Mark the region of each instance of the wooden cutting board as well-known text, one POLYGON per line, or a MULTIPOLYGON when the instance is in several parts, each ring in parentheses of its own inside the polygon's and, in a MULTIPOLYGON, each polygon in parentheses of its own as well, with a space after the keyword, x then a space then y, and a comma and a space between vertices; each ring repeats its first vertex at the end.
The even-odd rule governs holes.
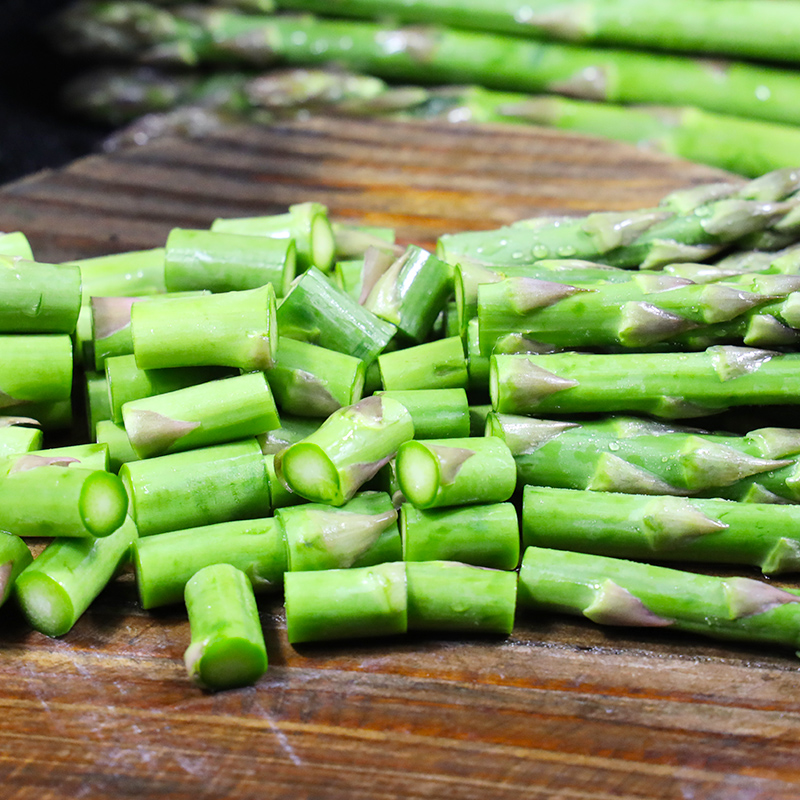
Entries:
MULTIPOLYGON (((181 609, 142 612, 129 575, 108 588, 69 634, 56 641, 29 631, 13 610, 4 609, 0 645, 0 795, 6 800, 66 798, 286 799, 499 798, 775 800, 800 797, 800 679, 792 653, 760 646, 730 646, 665 633, 606 630, 578 620, 521 613, 512 637, 464 640, 431 636, 290 647, 279 597, 260 600, 270 660, 269 673, 253 688, 211 695, 191 687, 181 665, 189 630, 181 609)), ((397 227, 401 240, 431 244, 442 231, 490 227, 529 215, 632 208, 651 204, 672 189, 712 180, 723 173, 616 144, 534 130, 320 119, 218 133, 198 141, 162 140, 146 147, 87 159, 0 189, 0 229, 26 231, 41 261, 161 245, 172 226, 205 226, 215 217, 284 211, 287 204, 315 198, 329 205, 334 218, 397 227)))

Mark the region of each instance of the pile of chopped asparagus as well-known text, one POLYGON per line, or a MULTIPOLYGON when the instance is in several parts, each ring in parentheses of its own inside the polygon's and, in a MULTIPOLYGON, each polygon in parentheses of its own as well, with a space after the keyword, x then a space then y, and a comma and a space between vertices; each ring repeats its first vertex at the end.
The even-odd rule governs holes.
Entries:
POLYGON ((745 435, 675 423, 746 405, 754 422, 800 402, 800 244, 800 170, 779 170, 746 183, 709 185, 670 194, 655 209, 521 221, 501 230, 442 235, 436 253, 395 244, 393 231, 331 222, 324 205, 304 202, 277 216, 216 220, 209 230, 174 229, 163 247, 54 265, 37 263, 23 232, 0 234, 0 502, 0 603, 13 597, 32 628, 49 636, 64 636, 114 576, 132 568, 143 609, 185 602, 192 635, 184 656, 188 674, 202 687, 220 689, 253 684, 268 666, 255 592, 284 592, 289 642, 434 631, 507 635, 518 610, 576 613, 600 624, 661 627, 800 648, 800 592, 744 576, 723 578, 664 567, 670 561, 758 568, 766 577, 800 571, 800 429, 754 424, 745 435), (42 447, 66 431, 78 444, 42 447), (29 545, 41 537, 52 539, 34 560, 29 545))
POLYGON ((115 125, 139 119, 110 143, 140 143, 169 131, 198 135, 236 121, 268 123, 278 116, 316 112, 544 125, 622 140, 752 177, 777 168, 796 166, 800 139, 800 0, 684 0, 659 5, 641 0, 518 0, 501 4, 493 0, 347 0, 238 0, 192 3, 132 0, 80 0, 51 23, 52 41, 62 52, 102 62, 106 66, 79 79, 65 93, 68 107, 115 125))

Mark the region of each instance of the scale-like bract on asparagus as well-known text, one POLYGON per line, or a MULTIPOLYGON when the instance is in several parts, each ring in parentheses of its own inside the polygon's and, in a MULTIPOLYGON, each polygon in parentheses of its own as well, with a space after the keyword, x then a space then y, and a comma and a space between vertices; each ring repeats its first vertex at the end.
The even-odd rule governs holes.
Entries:
POLYGON ((307 342, 351 355, 363 360, 368 366, 387 345, 396 332, 395 326, 379 318, 329 281, 322 272, 312 267, 307 272, 295 279, 291 289, 279 306, 277 320, 281 335, 307 342))
POLYGON ((281 414, 281 426, 256 437, 263 453, 273 455, 302 440, 309 436, 319 428, 324 420, 318 417, 304 417, 281 414))
POLYGON ((285 600, 288 641, 293 644, 313 641, 398 634, 407 632, 407 596, 406 565, 402 562, 390 562, 367 567, 301 572, 287 572, 285 578, 285 600))
POLYGON ((599 624, 609 625, 670 628, 724 639, 774 643, 800 648, 800 594, 745 577, 722 578, 601 556, 529 546, 524 554, 519 576, 518 598, 520 607, 582 615, 599 624))
POLYGON ((520 549, 519 521, 513 504, 504 502, 425 510, 417 508, 410 503, 403 503, 400 509, 400 524, 403 546, 403 558, 407 561, 454 561, 484 567, 505 570, 515 569, 519 563, 520 549))
POLYGON ((282 481, 293 491, 309 500, 339 506, 351 499, 362 485, 371 478, 394 456, 401 444, 413 438, 414 430, 411 415, 401 403, 383 396, 371 396, 353 405, 334 412, 318 430, 303 440, 276 454, 275 468, 282 481))
POLYGON ((126 463, 120 469, 119 473, 130 499, 130 514, 135 521, 141 537, 234 520, 262 517, 270 513, 270 484, 265 457, 255 438, 126 463))
POLYGON ((72 333, 75 329, 81 304, 81 276, 79 268, 73 265, 52 265, 0 254, 0 333, 72 333))
POLYGON ((598 354, 569 352, 540 355, 495 355, 491 357, 490 388, 494 410, 504 413, 518 414, 541 413, 567 414, 591 412, 637 411, 673 419, 701 416, 723 411, 732 406, 792 404, 800 402, 800 355, 751 348, 719 345, 698 353, 644 353, 598 354))
POLYGON ((239 291, 257 288, 271 282, 277 296, 284 296, 296 274, 296 253, 294 240, 202 230, 175 228, 170 233, 166 243, 165 262, 165 282, 169 292, 178 292, 202 289, 217 292, 239 291))
POLYGON ((137 586, 142 607, 148 609, 182 601, 185 585, 197 571, 211 565, 223 563, 239 568, 250 580, 256 592, 263 593, 279 591, 287 568, 286 551, 282 531, 276 519, 272 517, 250 520, 238 520, 188 529, 174 530, 155 536, 140 538, 135 545, 133 555, 136 570, 137 586))
POLYGON ((189 387, 172 392, 125 403, 122 410, 124 426, 134 450, 141 459, 258 435, 280 425, 275 403, 263 372, 253 372, 189 387))
POLYGON ((276 516, 282 529, 287 549, 288 569, 292 571, 320 570, 367 566, 378 563, 402 560, 402 546, 397 521, 397 513, 388 494, 381 492, 364 492, 358 494, 343 506, 338 508, 323 504, 311 503, 276 510, 276 516))
POLYGON ((742 503, 730 500, 638 495, 526 486, 523 497, 522 526, 523 544, 641 560, 672 561, 678 560, 759 566, 766 575, 800 571, 800 509, 797 505, 742 503))
POLYGON ((33 560, 32 554, 24 541, 17 536, 0 531, 0 607, 4 604, 11 594, 16 578, 33 560))
POLYGON ((179 297, 161 300, 157 303, 137 303, 132 306, 131 319, 136 364, 143 369, 208 365, 236 367, 245 370, 264 370, 272 366, 277 345, 276 301, 273 285, 267 284, 263 287, 248 290, 188 297, 179 297))
POLYGON ((404 496, 416 507, 425 509, 467 504, 504 502, 510 498, 516 486, 516 466, 508 446, 498 437, 487 436, 405 442, 398 450, 396 464, 398 482, 404 496))
POLYGON ((96 471, 107 472, 109 468, 109 454, 107 446, 101 443, 88 443, 36 450, 0 457, 0 477, 4 477, 12 473, 26 471, 42 466, 52 465, 87 471, 96 471))
POLYGON ((130 557, 131 548, 138 537, 136 527, 130 517, 126 517, 121 525, 111 534, 102 538, 60 539, 53 542, 20 574, 15 583, 15 594, 23 614, 34 629, 48 636, 55 637, 67 633, 92 602, 130 557))
POLYGON ((201 687, 216 690, 252 685, 267 670, 267 651, 252 585, 243 572, 228 564, 214 564, 200 570, 187 582, 185 590, 185 602, 190 624, 191 642, 184 655, 184 661, 189 677, 201 687))
POLYGON ((516 462, 518 479, 521 484, 653 495, 710 495, 762 502, 800 502, 800 469, 796 463, 800 448, 800 429, 759 428, 743 436, 717 434, 644 419, 620 416, 579 423, 492 413, 487 416, 486 432, 504 439, 516 462))

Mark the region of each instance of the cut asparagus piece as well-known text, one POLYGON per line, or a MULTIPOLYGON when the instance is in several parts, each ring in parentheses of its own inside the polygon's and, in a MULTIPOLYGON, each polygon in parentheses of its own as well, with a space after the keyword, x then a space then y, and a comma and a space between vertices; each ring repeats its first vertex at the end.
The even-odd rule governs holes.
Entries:
POLYGON ((166 292, 164 277, 164 248, 159 247, 147 250, 125 252, 72 261, 67 263, 79 266, 82 280, 82 303, 87 305, 91 297, 128 296, 152 295, 166 292))
POLYGON ((273 366, 277 340, 276 301, 272 284, 255 289, 206 295, 165 299, 157 303, 137 303, 132 306, 131 319, 136 364, 143 369, 210 365, 235 367, 245 370, 263 370, 273 366))
POLYGON ((401 445, 397 453, 397 477, 404 496, 416 507, 425 509, 457 505, 504 502, 513 494, 516 483, 516 467, 509 447, 498 437, 474 437, 472 438, 411 441, 401 445))
POLYGON ((165 532, 236 520, 266 516, 270 511, 270 488, 265 459, 256 440, 251 439, 144 460, 125 463, 119 471, 130 501, 130 515, 135 519, 141 537, 165 532))
POLYGON ((27 452, 41 448, 43 436, 42 431, 37 427, 31 427, 38 425, 37 421, 31 418, 13 417, 0 417, 0 457, 14 454, 27 452))
POLYGON ((134 547, 134 559, 139 596, 143 608, 148 609, 179 602, 183 599, 185 586, 192 576, 205 567, 222 563, 229 564, 241 570, 250 580, 255 591, 264 593, 280 591, 286 569, 286 554, 281 530, 274 517, 261 519, 232 521, 183 530, 175 530, 156 536, 141 538, 134 547))
POLYGON ((11 594, 18 575, 34 560, 28 547, 22 539, 9 533, 0 532, 0 607, 4 604, 11 594))
POLYGON ((104 420, 110 420, 112 415, 110 397, 107 378, 104 372, 88 372, 84 373, 85 383, 85 408, 87 416, 87 423, 89 438, 95 439, 97 423, 104 420))
POLYGON ((487 504, 443 509, 424 510, 416 508, 411 503, 404 503, 400 509, 400 525, 403 544, 403 556, 405 561, 455 561, 494 569, 511 570, 517 567, 520 555, 519 523, 514 506, 510 503, 487 504))
POLYGON ((81 274, 79 268, 73 265, 52 265, 0 254, 0 333, 71 333, 75 330, 81 303, 81 274))
POLYGON ((95 437, 97 442, 105 445, 107 449, 109 458, 109 472, 118 473, 122 465, 129 462, 139 460, 131 445, 124 427, 110 420, 102 420, 97 423, 95 437))
POLYGON ((37 418, 37 414, 31 413, 25 406, 69 399, 72 387, 72 346, 69 336, 53 334, 33 335, 0 335, 0 410, 14 408, 14 412, 37 418))
POLYGON ((480 567, 449 561, 437 561, 406 563, 408 604, 408 630, 454 631, 485 634, 509 634, 513 628, 517 593, 517 577, 515 572, 480 567))
POLYGON ((379 469, 393 457, 401 444, 413 438, 414 430, 412 419, 405 407, 394 399, 379 396, 373 396, 333 413, 318 430, 302 441, 278 453, 275 458, 275 468, 282 481, 293 491, 309 500, 339 506, 351 499, 362 485, 376 474, 379 469))
POLYGON ((398 634, 407 631, 407 596, 405 563, 391 562, 367 567, 306 572, 288 572, 285 577, 286 614, 288 639, 291 644, 313 641, 398 634))
POLYGON ((365 368, 362 360, 337 351, 281 336, 279 340, 275 366, 266 372, 266 377, 276 401, 282 412, 297 416, 326 417, 340 408, 351 405, 361 399, 363 392, 365 368))
MULTIPOLYGON (((48 459, 32 460, 33 468, 27 468, 22 464, 0 479, 0 530, 23 536, 87 537, 105 537, 113 533, 124 521, 128 505, 125 489, 119 478, 111 473, 95 470, 66 467, 48 463, 48 459)), ((27 459, 38 459, 35 455, 27 459)))
POLYGON ((669 628, 725 639, 775 643, 797 648, 800 643, 800 594, 744 577, 722 578, 594 555, 534 547, 525 550, 520 572, 518 594, 520 606, 582 615, 599 624, 669 628))
POLYGON ((273 455, 302 440, 309 436, 319 428, 323 421, 319 418, 294 417, 290 415, 282 414, 280 427, 267 432, 256 437, 263 453, 267 455, 273 455))
POLYGON ((694 561, 728 564, 747 564, 757 566, 767 575, 800 571, 800 509, 794 505, 743 503, 721 499, 691 499, 667 496, 659 497, 526 486, 523 497, 522 526, 523 544, 641 560, 694 561))
POLYGON ((33 261, 34 257, 29 241, 22 231, 0 233, 0 255, 16 257, 33 261))
POLYGON ((276 510, 276 516, 282 528, 287 550, 288 569, 292 571, 306 571, 368 566, 379 563, 400 560, 402 556, 402 544, 397 522, 397 513, 388 494, 381 492, 361 492, 340 508, 312 503, 276 510))
POLYGON ((361 306, 351 297, 336 287, 317 269, 313 267, 297 278, 278 309, 277 319, 281 335, 307 342, 348 354, 365 361, 368 366, 386 346, 395 333, 395 327, 361 306))
POLYGON ((185 598, 191 633, 191 642, 184 655, 185 664, 189 677, 201 687, 213 690, 235 688, 252 685, 263 675, 267 668, 267 654, 260 620, 251 583, 243 572, 228 564, 214 564, 199 571, 186 583, 185 598))
POLYGON ((36 450, 26 453, 3 457, 0 461, 0 478, 14 472, 26 471, 41 466, 53 465, 77 469, 107 472, 109 465, 108 449, 104 444, 96 443, 89 443, 81 445, 69 445, 61 447, 36 450))
POLYGON ((555 487, 654 495, 695 495, 701 493, 714 496, 738 496, 755 480, 769 487, 772 492, 796 503, 800 499, 793 476, 797 470, 796 460, 800 447, 800 430, 767 428, 752 431, 745 436, 723 435, 630 417, 613 417, 580 423, 564 422, 501 414, 489 414, 486 432, 504 439, 514 456, 520 483, 555 487))
POLYGON ((253 289, 272 283, 276 296, 282 297, 288 290, 296 270, 296 257, 294 241, 290 239, 274 239, 269 237, 176 228, 171 231, 167 240, 165 254, 165 282, 169 292, 205 289, 214 292, 226 292, 253 289))
POLYGON ((275 454, 266 454, 264 457, 264 462, 268 477, 269 483, 269 487, 270 501, 274 509, 283 508, 308 502, 305 498, 289 489, 279 477, 275 469, 275 454))
POLYGON ((390 391, 403 391, 423 389, 440 389, 467 388, 469 380, 462 342, 458 335, 407 348, 384 353, 378 357, 378 361, 383 389, 390 391))
POLYGON ((124 425, 134 451, 141 459, 253 436, 280 426, 277 410, 264 374, 257 372, 205 383, 172 392, 125 403, 122 410, 124 425))
POLYGON ((378 278, 363 305, 380 317, 394 324, 400 333, 416 344, 422 343, 430 333, 437 316, 443 308, 453 288, 452 267, 420 247, 412 245, 378 278))
POLYGON ((34 629, 50 637, 61 636, 69 631, 92 602, 130 557, 130 551, 137 538, 136 526, 127 516, 123 522, 111 535, 96 539, 62 539, 52 542, 18 577, 15 584, 15 594, 23 614, 34 629))
POLYGON ((297 265, 298 271, 304 271, 314 266, 326 273, 332 268, 335 254, 335 241, 327 209, 324 205, 314 202, 308 202, 290 206, 288 213, 271 216, 233 219, 216 219, 211 227, 211 231, 268 237, 293 241, 296 247, 297 265))
POLYGON ((468 400, 465 389, 423 389, 404 391, 385 391, 378 394, 393 399, 403 404, 410 413, 414 426, 414 437, 420 439, 468 437, 470 433, 468 400))
POLYGON ((701 353, 631 353, 602 355, 571 352, 542 355, 494 355, 491 361, 490 388, 494 410, 510 414, 637 411, 674 419, 707 415, 740 405, 794 404, 800 397, 800 354, 786 354, 746 347, 714 346, 701 353))

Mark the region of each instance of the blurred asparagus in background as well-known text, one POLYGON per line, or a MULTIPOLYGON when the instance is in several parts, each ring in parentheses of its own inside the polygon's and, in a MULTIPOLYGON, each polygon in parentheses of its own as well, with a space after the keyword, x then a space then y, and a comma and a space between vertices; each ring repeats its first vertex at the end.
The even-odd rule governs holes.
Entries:
POLYGON ((72 109, 116 125, 139 119, 111 140, 112 145, 144 142, 163 133, 201 134, 235 122, 268 124, 285 115, 324 113, 543 125, 621 140, 750 176, 800 162, 800 74, 793 66, 800 58, 800 3, 793 0, 696 0, 655 8, 641 0, 614 0, 602 3, 544 0, 499 6, 486 0, 455 0, 323 2, 316 0, 275 0, 278 10, 319 12, 322 16, 270 13, 271 0, 234 0, 200 3, 81 0, 50 23, 52 39, 61 52, 104 60, 157 64, 180 72, 131 67, 95 72, 72 84, 64 99, 72 109), (785 62, 778 66, 744 60, 722 61, 705 57, 721 55, 785 62), (583 42, 641 47, 629 50, 584 46, 583 42), (690 55, 666 54, 658 49, 681 50, 690 55), (283 67, 260 75, 252 70, 283 67), (418 23, 412 27, 392 27, 398 23, 418 23))

